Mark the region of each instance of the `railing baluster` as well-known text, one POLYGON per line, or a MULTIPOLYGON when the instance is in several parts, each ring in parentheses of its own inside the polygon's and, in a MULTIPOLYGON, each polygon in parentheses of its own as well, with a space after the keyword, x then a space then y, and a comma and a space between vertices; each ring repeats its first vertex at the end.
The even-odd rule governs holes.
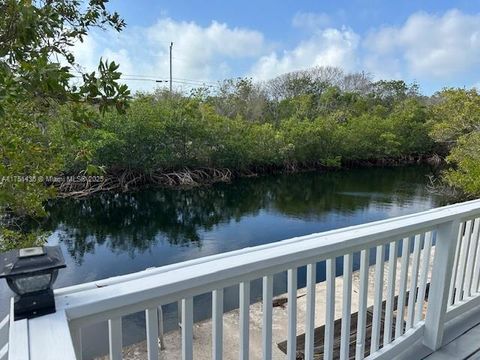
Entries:
POLYGON ((122 318, 115 318, 108 321, 109 329, 109 348, 110 360, 122 360, 122 318))
POLYGON ((413 258, 411 274, 410 289, 408 301, 408 305, 406 326, 406 330, 412 328, 414 320, 415 306, 417 291, 418 280, 420 260, 420 252, 422 243, 426 235, 422 234, 423 235, 416 235, 415 238, 414 243, 413 258))
POLYGON ((148 356, 148 360, 158 360, 159 353, 158 344, 159 333, 158 332, 158 313, 157 307, 145 309, 146 323, 147 350, 148 356))
POLYGON ((368 273, 369 269, 368 256, 368 250, 362 250, 360 256, 360 276, 359 280, 360 284, 359 297, 359 308, 358 312, 357 333, 356 345, 355 354, 355 359, 364 359, 365 347, 366 319, 368 288, 368 273))
POLYGON ((193 360, 193 298, 189 298, 183 299, 181 301, 181 312, 182 320, 181 324, 182 340, 182 360, 193 360))
POLYGON ((475 263, 479 260, 476 257, 476 253, 478 244, 479 226, 480 219, 474 219, 473 231, 471 237, 469 250, 468 251, 468 255, 466 271, 466 278, 464 286, 464 295, 469 298, 472 294, 472 283, 474 268, 475 263))
POLYGON ((9 337, 10 316, 8 313, 0 322, 0 345, 8 343, 9 337))
MULTIPOLYGON (((0 323, 0 360, 7 360, 8 356, 10 329, 10 316, 11 315, 7 314, 0 323)), ((81 344, 82 343, 78 341, 78 337, 74 335, 80 332, 80 328, 74 328, 72 331, 72 339, 74 343, 76 357, 81 360, 81 344), (80 347, 80 353, 79 351, 80 357, 77 356, 77 352, 80 347)), ((12 307, 11 311, 14 309, 12 307)))
POLYGON ((223 289, 217 289, 212 292, 212 356, 213 360, 221 360, 223 357, 223 289))
POLYGON ((157 307, 159 321, 158 326, 160 346, 160 349, 165 349, 164 336, 164 328, 163 313, 163 309, 161 305, 157 307))
POLYGON ((324 359, 329 360, 333 359, 334 330, 335 312, 335 279, 336 275, 335 262, 335 258, 331 259, 326 259, 326 309, 325 322, 324 345, 324 359))
POLYGON ((384 346, 390 343, 392 339, 393 310, 394 306, 395 292, 396 275, 397 261, 397 242, 395 241, 390 243, 389 250, 389 269, 387 289, 386 300, 385 320, 384 329, 384 346))
POLYGON ((316 264, 312 263, 307 265, 307 295, 306 314, 305 337, 305 360, 313 360, 314 342, 315 320, 315 306, 316 284, 316 264))
POLYGON ((460 255, 460 251, 463 237, 463 233, 465 228, 465 222, 461 222, 457 238, 455 251, 454 258, 454 263, 452 269, 451 281, 450 283, 448 299, 448 305, 452 305, 454 302, 455 291, 455 287, 458 269, 458 264, 460 255))
POLYGON ((414 324, 416 324, 422 320, 424 301, 426 292, 426 288, 428 279, 428 274, 430 267, 430 260, 432 244, 432 232, 430 231, 425 234, 425 240, 422 253, 422 264, 420 272, 420 276, 418 294, 417 298, 415 314, 414 319, 414 324))
MULTIPOLYGON (((81 327, 73 327, 71 330, 71 335, 74 347, 75 354, 76 360, 82 360, 83 356, 82 349, 82 334, 81 327)), ((0 355, 0 360, 1 360, 1 356, 0 355)), ((1 329, 1 324, 0 327, 1 329)))
POLYGON ((179 329, 181 329, 182 325, 182 302, 180 299, 177 303, 177 320, 179 329))
POLYGON ((240 298, 240 302, 239 306, 240 310, 240 339, 239 360, 248 360, 249 356, 249 331, 250 291, 250 282, 241 282, 239 288, 240 298))
POLYGON ((9 347, 8 343, 1 348, 0 349, 0 360, 8 360, 8 347, 9 347))
POLYGON ((464 299, 463 292, 464 284, 465 280, 466 268, 467 263, 468 251, 470 244, 471 226, 471 222, 469 219, 466 223, 465 233, 463 237, 459 261, 459 265, 457 279, 455 286, 456 287, 455 296, 454 298, 456 303, 464 299))
POLYGON ((453 240, 458 233, 459 223, 457 219, 438 226, 436 237, 435 251, 428 305, 423 339, 423 343, 432 350, 436 350, 441 346, 444 332, 445 318, 448 301, 447 296, 451 278, 451 273, 453 264, 455 243, 453 240))
POLYGON ((290 360, 296 360, 296 335, 297 313, 297 269, 289 269, 287 273, 288 281, 288 290, 287 311, 288 315, 287 338, 287 358, 290 360))
POLYGON ((395 332, 395 340, 402 335, 404 330, 404 315, 408 274, 409 263, 410 249, 410 237, 403 238, 402 247, 401 270, 399 286, 400 286, 398 298, 397 313, 395 332))
MULTIPOLYGON (((475 257, 476 261, 474 263, 473 277, 472 284, 472 292, 474 293, 478 293, 479 289, 480 281, 480 234, 478 234, 477 237, 477 247, 475 253, 475 257)), ((476 220, 479 222, 479 226, 480 224, 480 218, 476 220)))
POLYGON ((343 299, 342 314, 341 329, 340 352, 340 360, 345 360, 349 359, 350 332, 351 312, 351 304, 352 282, 352 254, 344 254, 343 279, 343 299))
MULTIPOLYGON (((268 275, 263 277, 263 326, 262 328, 263 360, 270 360, 272 357, 272 315, 273 281, 273 275, 268 275)), ((286 340, 289 341, 289 339, 286 340)))
POLYGON ((385 259, 384 245, 379 245, 381 246, 377 246, 376 253, 375 277, 374 296, 374 311, 373 316, 372 329, 371 348, 370 353, 373 353, 379 349, 380 341, 381 322, 382 310, 383 291, 384 269, 384 257, 385 259))

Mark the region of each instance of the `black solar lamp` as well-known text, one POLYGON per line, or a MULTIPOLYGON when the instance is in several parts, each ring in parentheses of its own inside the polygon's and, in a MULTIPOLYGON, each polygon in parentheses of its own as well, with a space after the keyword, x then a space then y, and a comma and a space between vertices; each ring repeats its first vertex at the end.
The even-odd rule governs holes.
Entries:
POLYGON ((10 289, 16 294, 14 302, 14 320, 36 317, 56 312, 53 290, 52 286, 56 279, 58 274, 58 269, 66 267, 62 252, 59 246, 43 246, 13 250, 0 254, 0 278, 5 278, 10 289))

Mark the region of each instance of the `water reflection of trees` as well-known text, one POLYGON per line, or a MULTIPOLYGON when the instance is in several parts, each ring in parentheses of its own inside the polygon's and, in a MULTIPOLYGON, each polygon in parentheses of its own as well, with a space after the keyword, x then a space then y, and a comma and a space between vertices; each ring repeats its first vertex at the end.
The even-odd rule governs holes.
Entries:
MULTIPOLYGON (((426 189, 427 177, 430 172, 429 168, 416 167, 381 168, 359 169, 314 175, 306 174, 296 177, 288 184, 272 187, 276 189, 271 205, 280 213, 291 216, 315 219, 328 212, 335 212, 341 214, 346 214, 363 209, 368 209, 372 204, 379 205, 387 205, 395 204, 399 206, 404 206, 410 203, 415 198, 425 198, 430 196, 426 189)), ((280 177, 277 181, 281 183, 284 179, 280 177)))
POLYGON ((49 205, 50 217, 49 230, 58 230, 60 241, 65 243, 70 253, 77 261, 81 261, 85 253, 94 252, 97 245, 104 245, 114 252, 130 253, 143 252, 162 239, 179 246, 201 246, 200 232, 210 230, 216 225, 231 221, 238 221, 244 216, 257 214, 262 208, 292 217, 314 219, 331 212, 346 214, 367 208, 374 203, 403 205, 415 198, 428 196, 425 189, 427 169, 412 167, 410 168, 354 170, 320 174, 314 173, 242 179, 231 184, 219 184, 209 187, 181 190, 158 189, 120 195, 106 194, 81 200, 59 200, 49 205))

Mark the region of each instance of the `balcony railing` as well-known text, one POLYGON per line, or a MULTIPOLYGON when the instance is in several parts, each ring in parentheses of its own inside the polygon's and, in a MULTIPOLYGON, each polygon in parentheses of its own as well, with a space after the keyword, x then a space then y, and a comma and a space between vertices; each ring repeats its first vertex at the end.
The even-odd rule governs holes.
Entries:
POLYGON ((122 359, 122 317, 141 311, 145 311, 148 359, 159 359, 159 306, 178 302, 181 307, 181 359, 194 359, 193 316, 193 296, 212 292, 212 340, 211 359, 229 358, 223 348, 223 294, 226 287, 239 286, 239 317, 237 358, 248 359, 252 347, 249 334, 250 310, 250 283, 262 278, 262 323, 261 358, 272 359, 272 321, 273 275, 287 271, 287 359, 296 359, 299 350, 297 344, 297 270, 306 266, 306 308, 303 355, 307 359, 314 359, 316 326, 324 326, 323 355, 325 359, 332 359, 334 351, 335 309, 342 309, 339 357, 347 360, 352 352, 358 360, 364 358, 368 343, 369 359, 390 359, 416 348, 421 349, 409 358, 421 357, 441 347, 447 335, 451 338, 461 333, 463 325, 449 325, 475 311, 480 303, 479 289, 480 281, 480 199, 402 217, 290 239, 271 244, 215 255, 131 274, 56 290, 57 313, 29 320, 10 321, 7 317, 0 326, 0 358, 17 359, 82 359, 82 329, 92 324, 108 321, 110 359, 122 359), (316 307, 317 263, 326 263, 326 292, 325 307, 316 307), (352 307, 352 299, 358 297, 355 345, 350 342, 352 307), (360 258, 358 295, 352 291, 353 258, 360 258), (373 316, 366 340, 367 304, 373 298, 373 316), (375 253, 373 289, 369 287, 370 252, 375 253), (314 324, 317 312, 325 312, 325 324, 314 324), (337 261, 344 263, 341 279, 335 277, 337 261), (342 280, 342 298, 335 297, 336 283, 342 280))

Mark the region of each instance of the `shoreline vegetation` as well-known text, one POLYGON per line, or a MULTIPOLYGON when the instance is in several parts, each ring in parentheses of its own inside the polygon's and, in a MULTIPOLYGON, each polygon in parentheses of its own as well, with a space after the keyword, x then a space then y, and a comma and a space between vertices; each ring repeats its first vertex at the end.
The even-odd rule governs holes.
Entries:
POLYGON ((345 73, 341 68, 320 67, 283 75, 267 82, 258 83, 246 78, 225 80, 216 88, 197 88, 186 94, 158 90, 152 93, 136 93, 124 115, 111 110, 102 116, 96 113, 94 107, 86 107, 91 117, 86 127, 71 122, 71 112, 67 105, 58 110, 59 116, 50 128, 52 143, 57 151, 62 175, 100 176, 102 180, 95 182, 65 181, 54 185, 61 197, 80 197, 103 191, 127 191, 151 184, 170 187, 195 186, 217 182, 227 182, 236 177, 315 170, 328 170, 364 166, 384 166, 424 162, 440 164, 446 151, 430 136, 431 117, 429 103, 432 99, 421 95, 416 84, 407 84, 402 81, 374 81, 366 73, 345 73))
MULTIPOLYGON (((101 176, 101 181, 65 181, 53 184, 59 197, 83 197, 103 191, 126 192, 148 186, 180 187, 206 185, 217 182, 226 182, 239 177, 314 170, 321 171, 363 166, 386 166, 417 163, 428 163, 436 166, 448 164, 447 156, 456 141, 450 136, 445 136, 449 113, 462 106, 475 91, 446 89, 431 96, 422 95, 417 85, 398 81, 374 81, 366 73, 347 73, 340 69, 331 67, 318 67, 312 69, 285 74, 266 82, 256 82, 247 78, 230 79, 219 83, 218 88, 201 87, 191 90, 190 94, 160 90, 150 93, 136 93, 124 114, 109 110, 101 116, 91 105, 84 110, 89 113, 89 121, 85 127, 71 122, 71 110, 67 105, 58 109, 58 117, 51 127, 52 139, 61 163, 61 174, 79 176, 101 176)), ((454 193, 451 182, 437 180, 438 187, 454 193)))
MULTIPOLYGON (((58 177, 61 181, 42 181, 37 184, 46 190, 45 201, 54 197, 79 198, 102 192, 126 192, 151 186, 176 187, 190 187, 230 181, 236 178, 277 173, 292 173, 306 171, 329 171, 354 167, 393 166, 424 163, 443 168, 443 176, 432 180, 430 190, 456 198, 474 196, 478 191, 464 191, 467 186, 458 186, 466 169, 458 169, 458 159, 463 159, 457 144, 474 130, 458 127, 469 119, 472 128, 476 127, 475 117, 480 110, 480 96, 476 90, 445 89, 431 96, 421 95, 418 85, 398 80, 374 82, 368 73, 347 73, 335 67, 318 67, 283 75, 265 82, 256 82, 247 78, 229 79, 219 83, 218 88, 203 87, 192 89, 189 94, 158 89, 151 93, 137 93, 130 99, 125 111, 106 110, 102 112, 96 105, 68 103, 51 107, 48 127, 42 129, 42 142, 49 144, 42 152, 43 161, 49 161, 51 165, 46 173, 37 173, 40 178, 58 177), (468 111, 464 114, 457 112, 462 106, 468 111), (81 123, 76 117, 84 119, 81 123)), ((17 194, 29 186, 20 182, 14 185, 17 194)), ((479 152, 469 150, 469 155, 475 158, 479 152)))
MULTIPOLYGON (((382 159, 378 161, 351 162, 337 167, 328 167, 316 165, 299 167, 295 166, 251 169, 244 171, 237 171, 226 168, 201 168, 191 169, 187 168, 169 171, 160 169, 149 174, 135 172, 126 170, 115 174, 104 174, 100 176, 85 176, 81 175, 61 177, 61 181, 46 183, 54 186, 57 191, 57 196, 61 198, 83 198, 103 192, 116 192, 121 193, 140 190, 151 187, 180 188, 188 188, 211 185, 219 182, 228 183, 239 178, 263 176, 273 174, 292 174, 301 172, 346 170, 356 168, 406 166, 416 164, 425 164, 438 169, 445 162, 438 154, 426 157, 411 157, 399 159, 382 159)), ((431 191, 435 191, 435 179, 431 179, 431 191)))

